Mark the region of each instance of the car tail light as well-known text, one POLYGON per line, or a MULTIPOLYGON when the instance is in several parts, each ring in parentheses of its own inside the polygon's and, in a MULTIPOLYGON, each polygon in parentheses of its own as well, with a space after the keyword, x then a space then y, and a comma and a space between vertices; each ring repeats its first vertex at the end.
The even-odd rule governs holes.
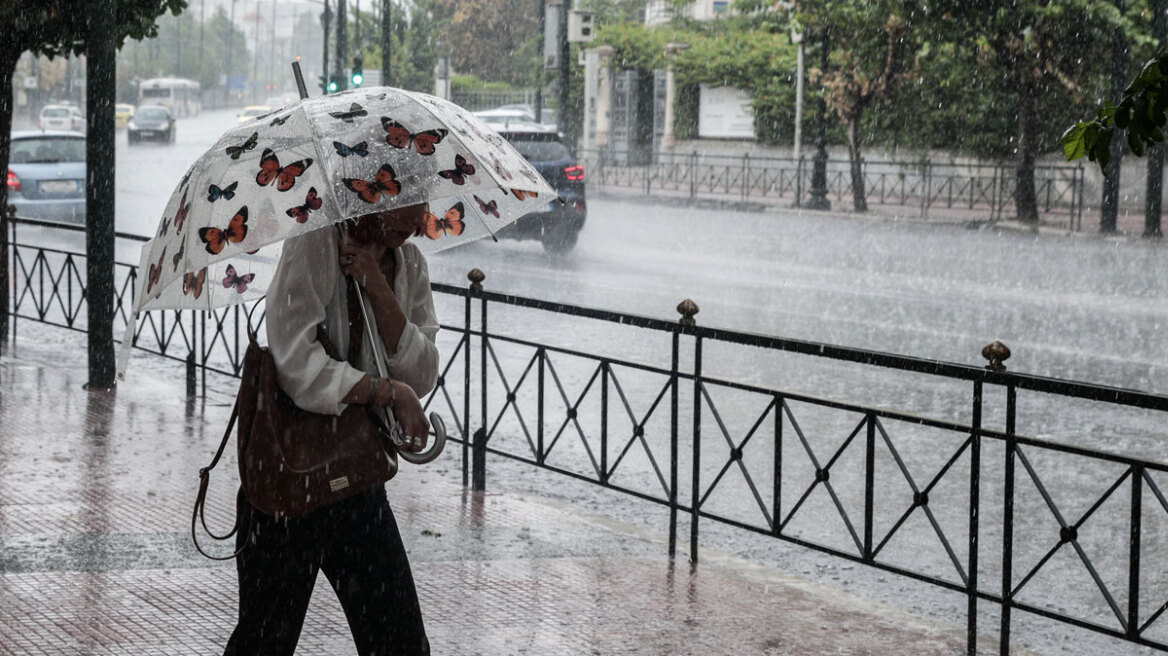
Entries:
POLYGON ((585 173, 583 167, 578 165, 565 167, 564 172, 566 179, 570 181, 583 181, 585 173))
POLYGON ((13 171, 9 170, 7 173, 7 186, 10 191, 21 191, 21 183, 19 178, 13 171))

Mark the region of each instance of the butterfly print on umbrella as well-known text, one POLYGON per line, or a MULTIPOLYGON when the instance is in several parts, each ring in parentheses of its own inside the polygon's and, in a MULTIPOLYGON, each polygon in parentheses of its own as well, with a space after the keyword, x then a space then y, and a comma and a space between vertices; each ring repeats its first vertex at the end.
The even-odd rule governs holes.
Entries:
POLYGON ((172 219, 164 217, 161 223, 159 231, 157 235, 158 237, 162 237, 166 235, 171 224, 172 219))
POLYGON ((359 103, 352 103, 349 110, 344 112, 329 112, 329 115, 346 123, 353 123, 355 118, 368 116, 367 112, 359 103))
POLYGON ((175 226, 176 235, 181 234, 184 224, 190 210, 190 206, 186 200, 187 195, 185 190, 182 197, 180 200, 179 207, 175 215, 173 222, 174 228, 175 226))
POLYGON ((478 203, 480 210, 483 214, 490 214, 499 219, 500 217, 496 200, 492 200, 488 202, 484 201, 476 195, 473 195, 474 200, 478 203))
POLYGON ((371 204, 379 201, 381 196, 393 197, 401 193, 402 186, 396 177, 395 170, 388 164, 384 164, 376 173, 373 180, 367 180, 351 178, 343 178, 342 182, 351 190, 357 193, 362 200, 371 204))
POLYGON ((364 141, 352 146, 350 146, 338 141, 334 141, 333 146, 337 154, 343 157, 347 157, 354 154, 365 158, 368 154, 368 142, 364 141))
POLYGON ((236 292, 241 294, 247 291, 248 285, 255 279, 255 273, 250 273, 242 275, 238 275, 233 265, 228 264, 225 271, 226 275, 222 281, 223 288, 230 288, 234 287, 236 292))
POLYGON ((150 294, 154 286, 159 283, 166 251, 166 247, 164 247, 159 257, 157 265, 150 263, 148 269, 146 294, 150 294))
POLYGON ((490 157, 493 168, 498 175, 505 180, 509 180, 514 179, 512 175, 492 153, 489 157, 490 157))
POLYGON ((186 239, 180 239, 180 245, 179 249, 172 258, 173 269, 177 272, 179 266, 182 262, 185 252, 186 239))
POLYGON ((529 198, 534 198, 538 197, 538 193, 533 191, 527 191, 513 188, 509 190, 515 198, 521 201, 525 200, 529 198))
POLYGON ((424 234, 430 239, 435 240, 445 235, 456 236, 461 235, 465 229, 464 214, 464 206, 462 202, 458 202, 453 206, 441 217, 435 215, 428 212, 424 213, 424 234))
POLYGON ((205 246, 206 251, 213 255, 220 254, 229 243, 241 243, 248 233, 248 206, 243 206, 232 218, 226 228, 204 227, 199 230, 199 236, 205 246))
POLYGON ((478 179, 475 175, 476 169, 474 165, 468 162, 464 156, 456 154, 454 168, 449 170, 441 170, 437 172, 438 175, 449 180, 457 185, 464 185, 468 179, 477 184, 478 179))
POLYGON ((387 117, 381 117, 381 123, 387 134, 386 141, 390 146, 400 149, 408 149, 412 147, 414 151, 421 155, 433 155, 436 147, 445 137, 449 132, 445 129, 432 129, 413 133, 400 123, 387 117))
POLYGON ((264 149, 260 163, 260 170, 256 175, 256 183, 261 186, 266 186, 275 181, 277 190, 282 192, 291 189, 295 183, 297 177, 303 174, 312 164, 314 160, 311 157, 281 166, 275 153, 270 149, 264 149))
POLYGON ((221 188, 214 184, 209 185, 207 200, 210 202, 214 202, 220 198, 223 198, 229 200, 233 199, 236 189, 238 185, 238 181, 236 181, 223 188, 221 188))
POLYGON ((193 295, 197 301, 203 291, 208 268, 204 267, 196 273, 188 273, 184 274, 183 283, 183 295, 193 295))
POLYGON ((233 160, 238 160, 242 154, 255 148, 258 142, 258 132, 253 132, 249 138, 239 145, 229 146, 225 149, 226 154, 233 160))
POLYGON ((308 220, 310 211, 319 210, 323 204, 314 186, 309 188, 304 204, 291 208, 286 211, 287 215, 293 218, 299 223, 304 223, 308 220))
POLYGON ((284 125, 287 121, 291 114, 286 114, 286 115, 279 117, 273 119, 269 124, 271 127, 280 126, 284 125))

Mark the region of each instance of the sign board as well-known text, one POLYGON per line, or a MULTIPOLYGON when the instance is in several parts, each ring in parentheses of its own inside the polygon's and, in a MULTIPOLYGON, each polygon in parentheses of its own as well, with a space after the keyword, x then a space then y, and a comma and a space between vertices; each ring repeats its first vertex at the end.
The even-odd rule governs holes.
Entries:
POLYGON ((36 89, 38 86, 38 81, 36 76, 26 76, 23 81, 23 87, 26 89, 36 89))
POLYGON ((738 138, 751 139, 755 137, 750 94, 744 91, 733 87, 707 85, 703 84, 700 89, 698 137, 707 138, 738 138))
POLYGON ((568 42, 591 42, 595 39, 593 16, 591 12, 573 10, 569 13, 568 20, 568 42))
POLYGON ((545 7, 544 38, 544 50, 543 54, 545 70, 558 70, 560 63, 559 37, 560 33, 560 12, 564 10, 563 3, 553 0, 547 2, 545 7))

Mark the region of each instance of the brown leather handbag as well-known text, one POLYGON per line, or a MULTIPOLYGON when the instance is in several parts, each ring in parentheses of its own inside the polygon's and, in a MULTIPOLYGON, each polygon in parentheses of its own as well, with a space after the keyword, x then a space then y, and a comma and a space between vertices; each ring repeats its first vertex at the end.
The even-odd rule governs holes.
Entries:
MULTIPOLYGON (((196 520, 202 520, 204 528, 214 539, 225 540, 234 535, 235 530, 221 537, 207 529, 203 511, 210 472, 220 460, 237 416, 239 421, 237 445, 240 477, 243 491, 250 504, 259 511, 277 517, 295 517, 333 503, 390 480, 398 470, 397 451, 385 430, 363 405, 351 404, 339 415, 326 415, 303 410, 278 386, 274 359, 269 350, 257 343, 248 313, 249 344, 243 360, 240 388, 229 424, 213 461, 200 471, 200 486, 192 519, 192 536, 199 551, 209 558, 227 559, 211 556, 202 551, 195 536, 196 520)), ((363 325, 359 317, 350 315, 350 360, 359 350, 363 325)), ((317 338, 331 358, 342 360, 323 330, 318 325, 317 338)))

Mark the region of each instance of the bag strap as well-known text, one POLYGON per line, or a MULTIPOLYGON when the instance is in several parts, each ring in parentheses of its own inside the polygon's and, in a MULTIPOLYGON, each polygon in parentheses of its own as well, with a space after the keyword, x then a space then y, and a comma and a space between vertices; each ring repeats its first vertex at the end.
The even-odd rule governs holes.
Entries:
POLYGON ((196 548, 203 556, 213 560, 229 560, 238 557, 247 545, 254 523, 254 512, 249 514, 249 523, 243 545, 229 556, 212 556, 202 549, 198 541, 196 526, 200 521, 205 532, 214 539, 221 541, 231 538, 238 530, 238 516, 232 530, 227 534, 220 536, 212 532, 207 525, 205 518, 205 504, 210 472, 217 465, 225 450, 238 416, 238 398, 232 411, 225 433, 211 463, 199 470, 200 484, 192 515, 191 526, 191 535, 196 548))

